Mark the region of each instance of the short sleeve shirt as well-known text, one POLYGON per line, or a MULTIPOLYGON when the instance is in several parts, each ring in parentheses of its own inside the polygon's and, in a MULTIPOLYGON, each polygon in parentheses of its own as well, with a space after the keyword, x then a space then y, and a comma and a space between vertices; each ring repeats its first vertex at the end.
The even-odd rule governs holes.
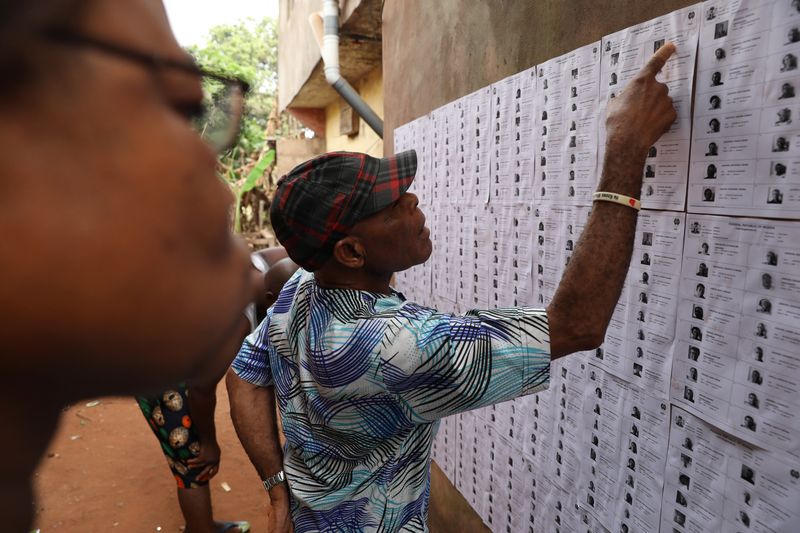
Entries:
POLYGON ((545 310, 522 307, 469 312, 464 315, 447 314, 407 301, 398 291, 388 295, 348 289, 325 289, 316 284, 313 274, 300 270, 287 284, 259 327, 246 339, 232 367, 240 378, 258 386, 275 386, 285 438, 284 466, 292 498, 292 512, 295 531, 427 531, 430 451, 440 418, 540 391, 548 385, 550 364, 548 323, 545 310))

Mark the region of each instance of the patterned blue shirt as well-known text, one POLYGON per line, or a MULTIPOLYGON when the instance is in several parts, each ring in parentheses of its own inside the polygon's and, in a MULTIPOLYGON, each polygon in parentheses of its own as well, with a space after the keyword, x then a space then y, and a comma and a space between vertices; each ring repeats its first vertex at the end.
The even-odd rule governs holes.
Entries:
POLYGON ((286 285, 262 324, 246 339, 232 367, 240 378, 258 386, 275 386, 285 436, 284 467, 290 488, 295 531, 427 531, 430 451, 440 418, 543 390, 549 382, 549 331, 545 311, 525 308, 472 311, 463 316, 447 314, 406 301, 398 292, 388 295, 345 289, 324 289, 316 284, 313 274, 300 270, 286 285))

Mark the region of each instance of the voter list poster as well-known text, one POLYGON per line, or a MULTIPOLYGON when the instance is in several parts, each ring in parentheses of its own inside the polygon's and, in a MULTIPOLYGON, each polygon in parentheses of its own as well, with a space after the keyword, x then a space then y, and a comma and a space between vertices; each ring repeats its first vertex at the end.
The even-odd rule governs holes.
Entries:
POLYGON ((761 196, 763 175, 792 184, 791 135, 779 142, 774 156, 772 134, 787 132, 794 123, 792 50, 800 35, 793 25, 800 6, 789 1, 705 2, 630 28, 526 70, 466 96, 398 129, 395 148, 411 147, 424 152, 425 177, 417 184, 439 256, 398 276, 399 288, 421 303, 451 311, 520 305, 545 306, 551 301, 592 209, 586 199, 602 167, 603 123, 579 101, 603 103, 616 96, 663 39, 676 40, 678 52, 661 75, 676 100, 679 118, 667 134, 649 150, 643 173, 643 200, 629 273, 603 345, 593 351, 554 362, 548 391, 444 419, 433 450, 435 460, 493 531, 793 531, 797 528, 798 436, 797 410, 800 330, 798 223, 791 221, 789 186, 754 210, 716 193, 746 173, 753 180, 746 192, 753 206, 761 196), (740 120, 751 121, 748 135, 722 134, 740 120), (719 132, 712 118, 724 108, 749 116, 719 118, 719 132), (763 116, 771 97, 776 104, 770 125, 763 116), (714 187, 714 202, 705 200, 700 186, 714 187), (687 108, 694 91, 698 101, 693 118, 687 108), (701 108, 701 94, 707 97, 710 109, 701 108))
POLYGON ((697 67, 697 81, 692 156, 687 204, 691 212, 800 219, 800 104, 798 58, 800 54, 800 8, 793 0, 737 0, 728 2, 712 1, 704 3, 697 67))

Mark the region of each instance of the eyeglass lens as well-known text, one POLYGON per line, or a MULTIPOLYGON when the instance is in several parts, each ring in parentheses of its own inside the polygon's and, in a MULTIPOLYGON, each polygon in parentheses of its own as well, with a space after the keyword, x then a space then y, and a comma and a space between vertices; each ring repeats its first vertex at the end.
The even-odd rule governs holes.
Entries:
POLYGON ((244 104, 244 94, 241 87, 235 83, 227 83, 220 80, 205 78, 203 82, 204 95, 203 104, 203 115, 193 120, 194 126, 200 134, 217 152, 221 152, 232 146, 236 139, 238 132, 244 104))

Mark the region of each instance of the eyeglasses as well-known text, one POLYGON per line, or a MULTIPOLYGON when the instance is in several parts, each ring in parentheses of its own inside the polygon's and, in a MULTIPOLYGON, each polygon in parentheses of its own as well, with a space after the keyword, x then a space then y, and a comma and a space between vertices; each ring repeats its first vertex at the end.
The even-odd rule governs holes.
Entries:
POLYGON ((228 77, 208 72, 189 61, 181 61, 164 57, 160 55, 132 50, 122 46, 92 37, 81 35, 68 29, 58 28, 50 28, 44 32, 44 37, 54 42, 72 46, 86 47, 138 63, 152 70, 175 69, 200 77, 203 89, 203 100, 201 105, 191 111, 191 121, 193 126, 201 136, 219 153, 228 149, 236 142, 241 124, 245 97, 250 88, 248 83, 238 78, 228 77))

